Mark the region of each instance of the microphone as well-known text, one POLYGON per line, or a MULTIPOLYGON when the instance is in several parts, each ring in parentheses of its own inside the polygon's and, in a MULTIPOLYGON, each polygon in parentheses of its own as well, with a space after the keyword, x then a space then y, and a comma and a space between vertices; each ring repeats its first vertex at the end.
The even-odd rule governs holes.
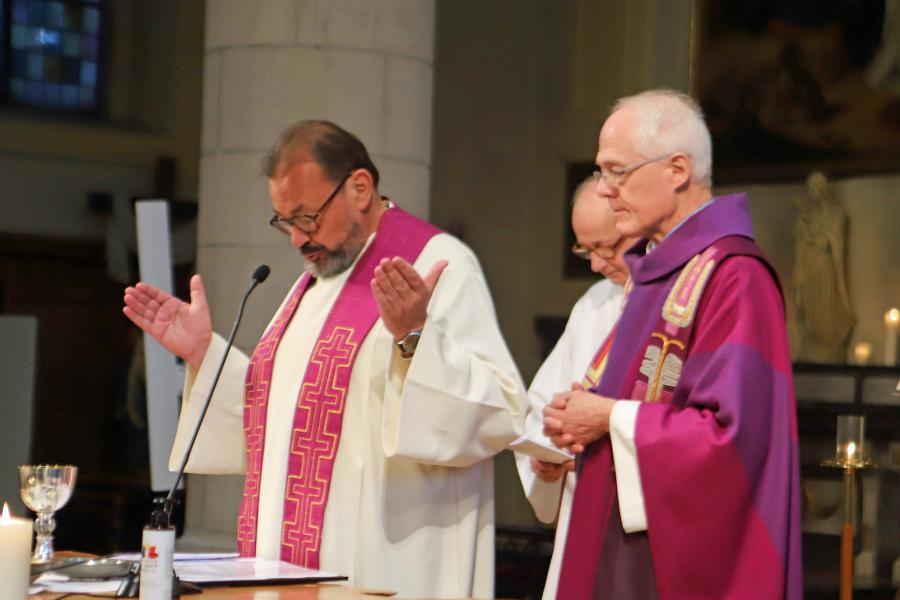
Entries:
POLYGON ((259 265, 252 275, 252 282, 250 290, 247 291, 248 296, 251 290, 258 284, 264 282, 270 274, 270 268, 266 265, 259 265))
MULTIPOLYGON (((165 498, 159 497, 154 499, 154 505, 161 505, 152 512, 151 519, 157 525, 156 529, 167 529, 172 532, 172 536, 167 543, 170 545, 169 552, 173 552, 174 540, 174 530, 171 526, 170 518, 174 505, 173 497, 182 478, 193 447, 210 404, 213 395, 243 315, 244 308, 249 296, 259 283, 263 283, 270 273, 270 268, 266 265, 259 265, 252 274, 250 285, 244 294, 224 351, 198 419, 170 490, 165 498)), ((132 566, 116 592, 116 598, 129 597, 139 597, 141 584, 140 561, 132 566)), ((180 597, 180 592, 194 585, 179 581, 173 570, 171 583, 172 597, 180 597)), ((155 582, 150 585, 156 586, 160 582, 155 582)), ((145 540, 148 533, 145 527, 145 540)), ((164 596, 168 597, 167 591, 164 596)))
POLYGON ((186 449, 175 479, 165 500, 164 510, 170 517, 173 506, 173 497, 182 478, 194 444, 198 436, 200 428, 206 414, 229 352, 232 346, 239 325, 241 321, 245 305, 248 298, 257 285, 265 281, 270 273, 270 268, 264 264, 256 268, 251 277, 251 282, 243 297, 223 354, 212 382, 211 386, 200 413, 191 438, 186 449))

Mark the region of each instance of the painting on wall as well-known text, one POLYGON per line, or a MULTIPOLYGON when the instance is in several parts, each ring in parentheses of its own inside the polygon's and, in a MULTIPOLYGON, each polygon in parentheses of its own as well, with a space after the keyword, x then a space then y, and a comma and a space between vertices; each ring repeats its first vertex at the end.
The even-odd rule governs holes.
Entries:
POLYGON ((797 181, 816 168, 836 177, 873 173, 900 172, 900 3, 896 0, 795 0, 779 3, 759 0, 693 0, 691 91, 702 105, 713 136, 717 183, 797 181))

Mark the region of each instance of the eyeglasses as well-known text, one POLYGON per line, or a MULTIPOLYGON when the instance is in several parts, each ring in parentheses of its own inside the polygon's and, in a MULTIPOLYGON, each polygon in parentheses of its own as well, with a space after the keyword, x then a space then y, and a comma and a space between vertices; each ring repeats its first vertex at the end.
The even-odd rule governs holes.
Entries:
POLYGON ((651 163, 660 161, 669 158, 668 154, 649 159, 623 167, 617 168, 611 168, 605 171, 599 168, 591 173, 595 184, 602 179, 609 187, 619 187, 625 176, 641 167, 651 163))
POLYGON ((622 243, 625 238, 620 237, 612 244, 602 246, 592 249, 584 245, 577 242, 573 244, 571 251, 576 257, 586 260, 590 260, 592 254, 596 255, 600 258, 606 260, 612 259, 618 252, 622 243))
POLYGON ((316 232, 318 228, 317 221, 333 198, 336 196, 344 184, 356 169, 347 172, 334 189, 324 201, 316 212, 310 215, 296 215, 292 217, 284 218, 274 214, 269 221, 270 225, 280 232, 286 235, 291 235, 291 228, 295 227, 308 234, 316 232))

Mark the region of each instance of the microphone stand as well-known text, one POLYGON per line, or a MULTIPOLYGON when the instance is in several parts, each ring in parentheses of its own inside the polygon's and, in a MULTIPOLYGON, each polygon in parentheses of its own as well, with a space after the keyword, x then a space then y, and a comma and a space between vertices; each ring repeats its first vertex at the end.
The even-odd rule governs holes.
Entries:
MULTIPOLYGON (((173 483, 166 497, 154 499, 154 503, 162 506, 154 511, 162 511, 165 520, 169 524, 175 503, 174 496, 179 484, 183 477, 193 447, 199 434, 200 428, 210 405, 212 398, 243 315, 246 303, 253 290, 268 277, 270 270, 267 265, 260 265, 252 275, 251 282, 242 299, 224 351, 203 406, 173 483)), ((140 562, 139 560, 125 577, 116 594, 116 598, 134 598, 139 596, 140 562)), ((179 598, 182 587, 197 587, 188 583, 182 584, 173 570, 172 598, 179 598)))

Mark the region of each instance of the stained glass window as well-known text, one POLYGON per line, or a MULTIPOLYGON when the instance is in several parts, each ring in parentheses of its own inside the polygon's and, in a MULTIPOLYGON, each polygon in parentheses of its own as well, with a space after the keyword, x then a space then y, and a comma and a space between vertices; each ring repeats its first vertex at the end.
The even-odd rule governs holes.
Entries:
POLYGON ((6 21, 6 0, 0 0, 0 81, 6 81, 6 58, 8 53, 7 44, 6 29, 5 25, 6 21))
POLYGON ((100 106, 102 32, 105 18, 105 9, 103 0, 0 0, 0 11, 4 21, 1 35, 3 72, 3 95, 10 104, 31 106, 75 112, 96 112, 100 106))

